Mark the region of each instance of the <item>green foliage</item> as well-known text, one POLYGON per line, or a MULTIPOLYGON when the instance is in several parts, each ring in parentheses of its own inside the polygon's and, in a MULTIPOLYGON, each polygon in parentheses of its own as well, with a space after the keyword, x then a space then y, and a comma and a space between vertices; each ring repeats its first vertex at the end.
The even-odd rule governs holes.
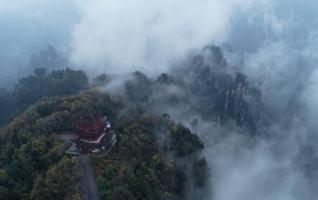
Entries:
POLYGON ((137 105, 141 104, 147 101, 150 96, 152 92, 151 86, 151 82, 147 77, 147 76, 140 72, 135 72, 133 75, 133 79, 126 82, 125 85, 126 92, 128 96, 129 101, 130 101, 137 105))
POLYGON ((88 87, 88 79, 86 75, 83 71, 77 71, 66 68, 66 69, 57 71, 53 71, 47 75, 45 69, 41 68, 35 70, 33 75, 20 79, 11 93, 3 90, 5 89, 0 89, 0 110, 3 111, 0 115, 0 126, 6 122, 13 116, 22 112, 29 106, 33 104, 39 100, 44 97, 60 96, 74 94, 88 87))
POLYGON ((120 100, 101 92, 91 90, 69 96, 59 97, 46 97, 27 109, 25 113, 16 118, 1 131, 0 138, 0 181, 4 186, 0 188, 0 199, 79 199, 77 191, 78 181, 78 170, 73 160, 58 158, 56 151, 58 143, 53 136, 53 133, 59 133, 67 130, 71 131, 75 129, 74 122, 79 115, 89 111, 94 114, 109 115, 117 135, 117 143, 105 158, 93 157, 92 161, 97 177, 97 184, 101 198, 109 200, 169 200, 176 200, 183 197, 185 184, 189 179, 187 172, 195 168, 192 175, 200 177, 203 173, 200 164, 196 164, 195 158, 203 148, 202 142, 186 128, 180 124, 176 124, 167 117, 160 117, 125 109, 120 100))
POLYGON ((75 161, 70 159, 64 159, 49 169, 45 175, 40 175, 36 178, 34 186, 31 192, 31 199, 38 200, 48 200, 63 199, 67 200, 69 199, 73 199, 72 196, 79 190, 76 187, 79 177, 78 170, 75 161))
POLYGON ((110 184, 109 183, 106 178, 105 178, 102 176, 98 176, 96 180, 98 188, 100 188, 100 191, 99 192, 102 199, 110 199, 110 197, 111 193, 112 193, 110 184))
POLYGON ((110 83, 111 79, 111 76, 107 74, 103 73, 105 74, 102 74, 98 76, 95 78, 94 77, 93 84, 96 86, 103 86, 109 83, 110 83))
POLYGON ((67 59, 63 57, 63 55, 58 52, 53 46, 49 45, 46 49, 41 50, 41 51, 38 55, 34 54, 31 56, 30 63, 30 67, 33 68, 43 68, 52 70, 57 69, 59 69, 65 67, 67 64, 67 59))
MULTIPOLYGON (((70 186, 74 186, 76 181, 74 178, 77 170, 73 161, 61 159, 57 154, 57 147, 59 143, 52 134, 62 131, 75 129, 74 122, 78 115, 89 110, 97 114, 103 114, 107 113, 114 121, 117 117, 120 102, 108 95, 97 91, 91 90, 74 95, 61 97, 46 97, 27 109, 23 114, 17 117, 9 124, 4 129, 0 129, 0 182, 2 183, 0 189, 0 199, 38 199, 78 199, 79 197, 70 186)), ((107 174, 112 175, 112 169, 109 167, 107 174)))
POLYGON ((39 76, 37 71, 34 71, 38 74, 29 76, 25 78, 20 79, 14 90, 12 95, 13 95, 12 99, 15 101, 16 105, 19 109, 24 109, 28 106, 34 103, 41 98, 45 96, 56 96, 72 94, 76 93, 81 90, 87 88, 88 84, 88 80, 86 74, 82 71, 76 71, 66 68, 68 69, 58 71, 54 71, 49 74, 45 75, 39 76))
POLYGON ((194 184, 197 186, 202 187, 207 183, 207 178, 208 176, 207 171, 208 173, 207 167, 207 163, 205 159, 203 158, 201 158, 193 163, 192 170, 192 175, 194 180, 194 184))
POLYGON ((198 154, 203 147, 202 143, 197 136, 193 135, 190 131, 180 124, 176 124, 165 117, 158 117, 136 112, 129 112, 119 118, 115 126, 119 133, 118 138, 118 143, 107 156, 105 159, 96 157, 93 160, 94 167, 98 177, 98 186, 102 199, 112 200, 123 199, 148 199, 152 200, 175 199, 181 199, 184 193, 184 184, 190 179, 186 172, 194 166, 195 160, 192 159, 193 155, 198 154), (177 163, 190 163, 180 167, 177 163), (119 195, 118 191, 122 192, 119 195))
POLYGON ((170 144, 172 148, 177 155, 181 157, 184 156, 194 153, 199 149, 203 149, 204 148, 203 144, 197 136, 193 134, 191 134, 191 131, 183 126, 182 124, 178 124, 171 127, 170 132, 171 130, 171 139, 170 144))
POLYGON ((36 68, 34 71, 35 76, 44 76, 47 72, 48 71, 44 68, 36 68))
MULTIPOLYGON (((5 134, 7 134, 3 136, 9 138, 7 143, 1 147, 2 152, 1 155, 1 166, 6 172, 6 176, 2 176, 2 182, 6 182, 6 189, 9 193, 9 198, 8 198, 6 193, 1 194, 0 199, 6 197, 6 199, 19 199, 26 198, 26 197, 32 188, 34 178, 31 174, 35 175, 40 172, 47 169, 48 166, 54 163, 57 158, 53 150, 55 146, 54 139, 51 137, 37 137, 34 135, 30 134, 28 138, 26 139, 19 138, 19 136, 10 138, 11 133, 10 133, 9 129, 5 134), (14 143, 13 144, 10 140, 11 138, 14 142, 15 139, 20 139, 20 142, 14 143)), ((22 137, 25 135, 23 130, 20 132, 22 137)))
POLYGON ((12 110, 14 110, 14 105, 10 98, 10 93, 4 88, 0 88, 0 111, 1 109, 0 116, 0 126, 5 122, 9 120, 12 116, 13 115, 12 110))

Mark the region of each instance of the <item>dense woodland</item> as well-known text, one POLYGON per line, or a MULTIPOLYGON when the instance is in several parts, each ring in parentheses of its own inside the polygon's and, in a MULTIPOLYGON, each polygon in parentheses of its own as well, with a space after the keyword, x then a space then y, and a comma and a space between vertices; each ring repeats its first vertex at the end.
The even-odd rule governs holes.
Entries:
POLYGON ((97 181, 102 199, 139 199, 143 196, 147 199, 177 199, 182 197, 187 175, 187 170, 192 170, 196 185, 202 186, 205 179, 205 163, 193 155, 198 154, 203 147, 202 142, 186 128, 180 124, 176 124, 166 117, 162 116, 157 117, 142 113, 133 110, 121 113, 125 106, 117 99, 92 89, 72 96, 54 97, 46 97, 30 107, 1 130, 1 155, 0 159, 1 167, 1 176, 0 199, 79 199, 79 173, 75 158, 59 157, 56 150, 60 144, 52 134, 67 130, 74 130, 74 121, 77 115, 90 109, 94 112, 108 113, 113 121, 114 128, 119 134, 119 141, 107 159, 94 157, 94 163, 98 176, 97 181), (48 125, 46 116, 54 116, 56 123, 48 125), (184 160, 185 165, 178 166, 175 159, 184 160), (111 165, 114 172, 105 173, 111 165))
POLYGON ((29 106, 35 103, 43 97, 57 96, 61 96, 65 95, 74 94, 88 87, 88 79, 86 75, 83 71, 75 71, 67 68, 63 70, 53 71, 48 74, 46 68, 37 68, 32 75, 20 79, 12 91, 9 91, 4 88, 0 89, 0 110, 2 111, 0 114, 0 126, 7 122, 11 119, 16 115, 21 113, 29 106))
MULTIPOLYGON (((109 200, 144 199, 173 200, 184 199, 188 189, 202 190, 209 185, 207 163, 200 153, 204 149, 204 145, 198 136, 182 124, 173 120, 177 112, 191 120, 196 116, 206 120, 212 120, 221 125, 230 121, 253 135, 257 133, 257 124, 266 123, 266 115, 254 111, 262 106, 261 95, 258 89, 250 85, 242 73, 229 73, 221 49, 214 46, 208 46, 200 54, 190 58, 188 64, 170 74, 162 74, 156 78, 150 78, 140 72, 136 72, 123 82, 115 94, 107 87, 119 77, 105 74, 99 76, 90 82, 84 72, 70 69, 50 70, 46 68, 36 68, 32 74, 19 80, 13 90, 0 89, 0 123, 2 127, 0 131, 0 199, 80 199, 80 173, 76 157, 58 156, 57 150, 61 142, 53 136, 62 132, 75 130, 75 120, 79 113, 90 111, 102 115, 106 113, 111 119, 113 128, 118 135, 118 142, 106 157, 91 156, 91 160, 97 177, 97 184, 101 199, 109 200), (54 124, 47 122, 50 117, 54 118, 54 124)), ((34 63, 51 60, 35 56, 32 62, 34 63)))
POLYGON ((192 184, 196 187, 203 187, 207 180, 206 164, 204 159, 200 159, 199 153, 204 147, 200 140, 181 124, 176 124, 165 117, 154 117, 147 114, 139 114, 135 113, 127 117, 119 119, 119 123, 116 127, 120 134, 120 142, 105 159, 94 158, 95 171, 97 172, 97 182, 102 199, 182 199, 186 188, 186 183, 192 184), (190 179, 195 181, 190 183, 190 179))

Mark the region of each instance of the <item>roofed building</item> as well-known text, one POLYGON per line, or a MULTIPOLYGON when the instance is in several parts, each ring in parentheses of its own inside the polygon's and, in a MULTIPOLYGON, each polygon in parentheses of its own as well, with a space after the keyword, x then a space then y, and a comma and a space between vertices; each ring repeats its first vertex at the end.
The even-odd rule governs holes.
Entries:
POLYGON ((102 117, 98 115, 93 116, 92 115, 88 116, 81 116, 77 119, 76 123, 77 133, 79 137, 74 141, 82 152, 84 153, 97 152, 103 150, 101 149, 106 149, 109 144, 109 142, 112 138, 113 132, 112 134, 110 130, 111 128, 110 122, 109 122, 107 117, 106 116, 102 117))

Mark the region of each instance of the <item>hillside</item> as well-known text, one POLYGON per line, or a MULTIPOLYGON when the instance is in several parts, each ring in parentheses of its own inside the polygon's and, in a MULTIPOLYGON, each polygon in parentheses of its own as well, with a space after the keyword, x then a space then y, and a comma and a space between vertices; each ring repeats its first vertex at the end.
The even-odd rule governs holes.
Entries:
POLYGON ((258 134, 258 130, 266 121, 266 112, 263 112, 263 105, 260 91, 248 82, 247 77, 239 72, 233 73, 227 65, 221 49, 215 46, 207 46, 200 54, 190 57, 185 66, 170 73, 165 73, 151 79, 141 72, 136 72, 124 79, 120 76, 105 74, 98 76, 89 84, 85 72, 67 69, 48 73, 43 69, 36 69, 31 76, 21 79, 12 92, 3 91, 1 95, 3 99, 12 99, 11 115, 3 113, 3 124, 6 119, 15 118, 1 130, 1 159, 1 199, 78 199, 83 193, 83 185, 78 156, 63 155, 65 145, 60 138, 67 133, 77 133, 77 118, 85 113, 96 116, 106 116, 111 120, 112 131, 116 134, 117 142, 110 150, 90 156, 91 163, 95 173, 97 185, 101 199, 156 199, 161 200, 196 198, 202 198, 210 184, 209 165, 201 153, 205 146, 198 136, 201 121, 208 121, 224 127, 232 122, 244 132, 254 136, 258 134), (185 127, 182 123, 191 128, 193 132, 185 127), (24 98, 29 100, 20 102, 24 98), (41 92, 37 92, 41 86, 41 92))
POLYGON ((318 189, 318 48, 318 0, 275 0, 164 0, 157 1, 141 0, 97 0, 93 1, 77 0, 0 0, 0 196, 0 200, 317 200, 318 189))
POLYGON ((74 121, 78 113, 91 109, 101 113, 107 113, 111 118, 114 129, 118 134, 118 142, 111 152, 105 157, 92 157, 97 177, 97 182, 102 199, 179 199, 184 193, 185 185, 194 177, 194 184, 200 186, 204 185, 205 162, 196 156, 204 146, 197 136, 193 135, 189 130, 165 117, 161 116, 155 116, 131 110, 130 112, 124 111, 125 106, 118 100, 107 94, 94 90, 90 90, 72 96, 45 98, 28 108, 26 112, 16 118, 1 131, 1 186, 0 199, 78 199, 80 194, 79 187, 80 174, 75 159, 67 156, 59 157, 56 150, 61 143, 53 136, 63 131, 75 130, 74 121), (46 122, 46 117, 50 115, 54 116, 57 122, 53 125, 46 122))

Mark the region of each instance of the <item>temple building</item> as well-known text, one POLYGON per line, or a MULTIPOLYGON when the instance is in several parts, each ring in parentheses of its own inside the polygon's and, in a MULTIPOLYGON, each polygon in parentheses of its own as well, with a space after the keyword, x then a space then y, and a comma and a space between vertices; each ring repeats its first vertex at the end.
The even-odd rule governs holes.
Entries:
MULTIPOLYGON (((111 128, 111 124, 107 116, 95 115, 87 115, 83 114, 78 117, 75 121, 75 129, 71 131, 64 131, 60 133, 55 135, 59 140, 64 141, 57 150, 58 155, 69 154, 67 155, 77 156, 85 154, 98 153, 109 150, 116 144, 117 140, 116 134, 111 128)), ((48 120, 52 120, 49 117, 48 120)))
POLYGON ((98 115, 94 115, 96 116, 81 116, 77 119, 76 124, 78 138, 74 141, 76 145, 77 145, 81 153, 97 153, 103 150, 108 148, 114 140, 114 135, 111 130, 111 125, 106 116, 102 117, 98 115))

